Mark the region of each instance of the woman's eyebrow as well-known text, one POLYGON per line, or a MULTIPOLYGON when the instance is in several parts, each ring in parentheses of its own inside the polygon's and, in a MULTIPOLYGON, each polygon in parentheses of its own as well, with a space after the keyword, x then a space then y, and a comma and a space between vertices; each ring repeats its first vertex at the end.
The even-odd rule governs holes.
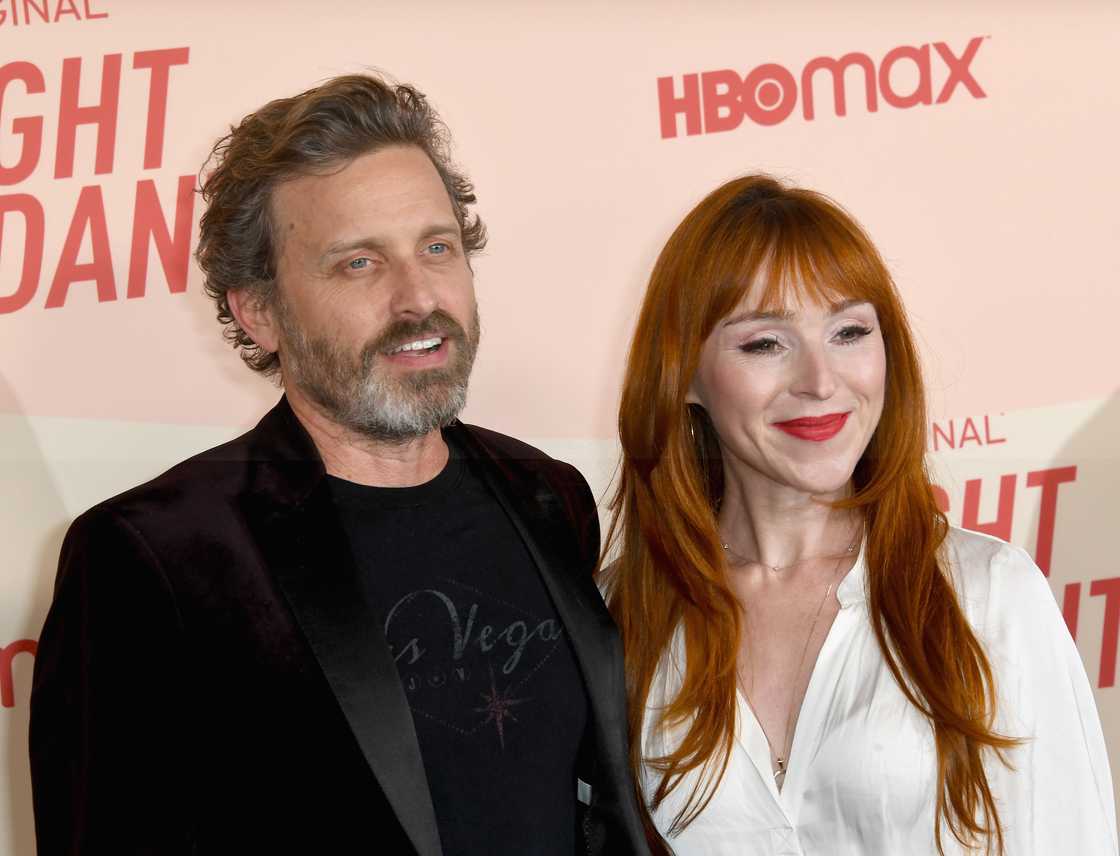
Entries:
POLYGON ((830 314, 835 315, 841 313, 855 306, 871 303, 869 300, 854 298, 844 300, 830 305, 830 314))
MULTIPOLYGON (((755 310, 737 313, 724 320, 721 326, 726 327, 748 322, 763 320, 774 320, 787 321, 795 317, 797 313, 788 310, 778 311, 767 311, 755 310)), ((829 311, 831 315, 839 314, 853 307, 871 303, 867 299, 853 298, 844 300, 829 305, 829 311)))
POLYGON ((746 322, 760 320, 789 320, 794 317, 796 313, 789 311, 759 311, 745 311, 731 316, 724 321, 722 325, 724 327, 730 326, 746 322))

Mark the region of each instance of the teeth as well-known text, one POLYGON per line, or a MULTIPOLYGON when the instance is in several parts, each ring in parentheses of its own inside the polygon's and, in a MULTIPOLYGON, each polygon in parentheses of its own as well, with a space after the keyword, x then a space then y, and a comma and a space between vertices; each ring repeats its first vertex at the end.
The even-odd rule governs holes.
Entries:
POLYGON ((389 355, 410 351, 418 351, 436 347, 442 343, 442 337, 435 337, 415 341, 401 345, 389 351, 389 355))

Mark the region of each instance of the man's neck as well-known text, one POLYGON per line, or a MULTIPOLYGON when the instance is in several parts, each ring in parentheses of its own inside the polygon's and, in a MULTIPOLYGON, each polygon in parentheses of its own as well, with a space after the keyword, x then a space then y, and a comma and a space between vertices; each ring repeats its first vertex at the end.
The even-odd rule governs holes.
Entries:
POLYGON ((440 431, 436 429, 423 436, 400 441, 377 440, 363 435, 337 423, 295 390, 289 390, 287 396, 293 412, 310 436, 320 455, 328 474, 358 484, 383 487, 405 487, 423 484, 438 475, 447 463, 449 451, 440 431))

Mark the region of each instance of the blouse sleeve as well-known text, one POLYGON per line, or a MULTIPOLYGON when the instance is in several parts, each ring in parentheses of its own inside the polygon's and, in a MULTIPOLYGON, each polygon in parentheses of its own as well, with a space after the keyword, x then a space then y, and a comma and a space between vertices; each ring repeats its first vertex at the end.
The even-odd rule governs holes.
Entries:
POLYGON ((1003 734, 1024 741, 1006 755, 1010 768, 994 760, 987 768, 1000 813, 1007 856, 1053 856, 1057 854, 1117 856, 1115 805, 1107 749, 1092 690, 1079 654, 1046 579, 1024 550, 1004 545, 992 558, 986 635, 999 698, 996 727, 1003 734))

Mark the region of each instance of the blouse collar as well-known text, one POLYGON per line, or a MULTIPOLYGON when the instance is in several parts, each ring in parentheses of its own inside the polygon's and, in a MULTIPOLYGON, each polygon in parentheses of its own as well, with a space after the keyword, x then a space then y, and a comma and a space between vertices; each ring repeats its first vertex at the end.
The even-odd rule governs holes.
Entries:
POLYGON ((855 562, 852 567, 842 580, 837 588, 837 597, 842 609, 862 602, 866 599, 866 583, 867 571, 865 555, 866 538, 861 539, 860 549, 855 562))

